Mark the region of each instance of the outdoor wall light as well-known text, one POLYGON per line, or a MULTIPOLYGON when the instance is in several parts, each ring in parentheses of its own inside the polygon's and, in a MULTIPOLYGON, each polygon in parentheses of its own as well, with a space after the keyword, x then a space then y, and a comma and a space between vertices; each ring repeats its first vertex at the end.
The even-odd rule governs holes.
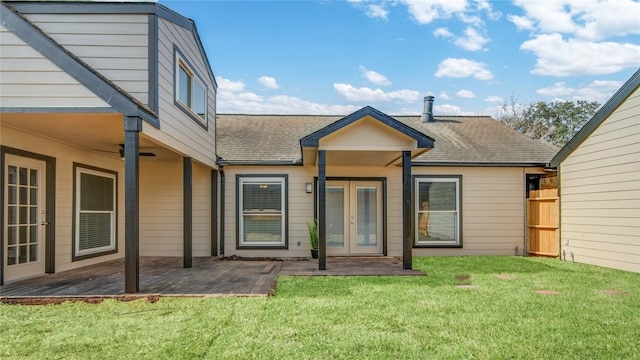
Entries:
POLYGON ((312 193, 313 187, 312 188, 312 183, 306 183, 306 193, 312 193))

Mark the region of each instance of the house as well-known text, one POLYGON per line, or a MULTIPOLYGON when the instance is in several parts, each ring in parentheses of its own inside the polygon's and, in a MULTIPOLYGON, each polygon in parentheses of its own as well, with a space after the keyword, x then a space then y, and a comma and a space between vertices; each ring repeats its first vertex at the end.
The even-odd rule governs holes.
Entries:
POLYGON ((560 225, 563 259, 640 273, 640 70, 638 70, 620 89, 566 145, 552 159, 551 166, 558 168, 560 194, 560 225))
POLYGON ((5 281, 73 269, 126 256, 126 288, 128 292, 138 291, 138 256, 184 256, 185 267, 189 267, 192 256, 216 255, 216 203, 217 167, 215 149, 216 82, 193 22, 156 3, 2 2, 0 6, 0 105, 2 184, 3 219, 1 229, 1 280, 5 281))
POLYGON ((433 97, 425 97, 425 107, 422 116, 388 116, 368 106, 348 116, 240 115, 218 114, 217 131, 219 162, 221 175, 221 250, 225 255, 248 256, 308 256, 309 250, 305 222, 318 218, 321 232, 320 259, 322 264, 322 231, 324 227, 326 256, 374 255, 403 256, 406 267, 410 267, 410 255, 515 255, 524 252, 525 196, 528 183, 544 174, 544 167, 558 149, 519 134, 489 117, 477 116, 432 116, 433 97), (328 209, 323 219, 323 207, 328 209))
POLYGON ((404 268, 412 268, 411 255, 512 255, 525 253, 525 200, 527 189, 534 188, 557 148, 528 138, 485 116, 433 116, 433 97, 426 97, 421 116, 390 116, 368 106, 346 116, 252 115, 216 114, 216 82, 193 22, 157 3, 1 2, 0 51, 0 147, 3 217, 0 229, 2 282, 68 270, 125 257, 125 291, 138 292, 140 256, 181 256, 189 269, 193 257, 216 256, 299 258, 311 255, 306 223, 318 219, 320 242, 319 269, 326 268, 326 256, 402 256, 404 268))

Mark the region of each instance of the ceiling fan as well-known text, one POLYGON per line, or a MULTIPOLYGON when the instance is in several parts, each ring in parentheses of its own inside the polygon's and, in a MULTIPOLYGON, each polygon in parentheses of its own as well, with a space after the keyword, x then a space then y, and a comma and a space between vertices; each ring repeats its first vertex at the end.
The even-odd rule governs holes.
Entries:
MULTIPOLYGON (((139 152, 139 156, 154 157, 156 156, 155 153, 151 152, 139 152)), ((121 158, 124 158, 125 154, 125 148, 124 144, 119 144, 120 147, 119 152, 121 158)))

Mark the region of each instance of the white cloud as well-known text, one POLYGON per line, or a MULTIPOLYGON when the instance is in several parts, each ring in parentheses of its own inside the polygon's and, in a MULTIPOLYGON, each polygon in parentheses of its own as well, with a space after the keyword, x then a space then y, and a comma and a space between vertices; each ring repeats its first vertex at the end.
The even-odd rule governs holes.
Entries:
POLYGON ((521 16, 513 15, 512 14, 507 16, 507 19, 517 26, 516 27, 521 30, 531 30, 535 29, 533 20, 525 16, 521 16))
POLYGON ((484 46, 489 40, 489 39, 480 34, 477 30, 469 26, 465 31, 464 36, 459 37, 453 42, 457 45, 467 50, 471 51, 475 51, 482 50, 484 46))
POLYGON ((540 75, 565 76, 593 75, 615 73, 627 67, 637 67, 640 62, 640 45, 610 42, 591 42, 574 39, 564 40, 561 35, 556 33, 539 35, 534 38, 523 43, 520 49, 533 52, 537 57, 537 61, 532 73, 540 75))
POLYGON ((354 105, 332 105, 316 103, 304 100, 299 98, 283 95, 268 97, 262 97, 249 92, 237 93, 226 91, 220 91, 218 94, 217 113, 267 114, 303 114, 326 115, 346 115, 359 109, 361 107, 354 105))
POLYGON ((386 86, 391 85, 391 83, 387 78, 387 77, 383 75, 371 70, 367 70, 364 66, 359 67, 362 73, 362 76, 372 83, 377 85, 386 86))
POLYGON ((521 29, 530 29, 535 26, 541 33, 557 33, 570 34, 582 39, 594 41, 602 40, 614 36, 621 36, 640 33, 640 2, 629 0, 550 0, 540 1, 516 0, 515 4, 525 10, 525 17, 510 15, 509 19, 521 29))
POLYGON ((439 94, 438 99, 444 100, 447 101, 445 100, 449 100, 452 98, 449 95, 443 92, 439 94))
POLYGON ((553 98, 556 100, 571 101, 583 100, 590 101, 599 101, 601 104, 605 102, 622 86, 622 82, 617 81, 597 80, 587 85, 574 88, 569 86, 563 82, 556 82, 553 86, 542 88, 537 90, 537 94, 553 98))
POLYGON ((217 77, 217 82, 219 91, 223 91, 238 92, 243 90, 245 86, 245 85, 242 81, 238 81, 234 82, 225 78, 221 77, 217 77))
POLYGON ((334 90, 342 97, 350 101, 366 101, 370 102, 379 101, 395 101, 407 103, 413 102, 420 99, 420 93, 417 91, 405 89, 390 92, 386 92, 380 89, 373 89, 366 87, 356 88, 348 84, 334 83, 334 90))
POLYGON ((386 2, 378 3, 371 3, 367 0, 348 0, 349 3, 356 7, 365 9, 365 13, 369 18, 386 20, 389 12, 386 8, 386 2))
POLYGON ((484 99, 484 101, 494 103, 501 103, 505 100, 501 97, 497 96, 488 96, 488 97, 484 99))
POLYGON ((378 4, 373 4, 368 6, 367 11, 367 15, 371 18, 378 18, 386 20, 388 15, 389 11, 385 9, 382 5, 378 4))
POLYGON ((433 112, 435 116, 440 115, 446 115, 450 116, 463 115, 475 115, 472 113, 463 111, 459 106, 452 105, 450 104, 436 105, 434 104, 433 112))
POLYGON ((267 76, 261 76, 258 80, 260 84, 261 84, 265 87, 272 89, 278 89, 279 87, 279 85, 277 83, 275 78, 267 76))
POLYGON ((477 96, 470 90, 463 89, 456 92, 456 94, 457 96, 463 98, 474 98, 477 96))
POLYGON ((493 74, 486 68, 486 64, 467 59, 459 58, 447 58, 439 64, 438 70, 435 74, 436 77, 443 77, 460 78, 473 77, 480 80, 489 80, 493 78, 493 74))
POLYGON ((418 0, 401 0, 402 3, 406 5, 411 16, 420 24, 427 24, 437 19, 444 18, 450 18, 454 13, 463 12, 467 9, 468 3, 466 0, 434 0, 430 1, 418 0))
POLYGON ((440 37, 447 38, 454 37, 454 34, 450 32, 447 28, 438 28, 432 32, 435 37, 440 37))

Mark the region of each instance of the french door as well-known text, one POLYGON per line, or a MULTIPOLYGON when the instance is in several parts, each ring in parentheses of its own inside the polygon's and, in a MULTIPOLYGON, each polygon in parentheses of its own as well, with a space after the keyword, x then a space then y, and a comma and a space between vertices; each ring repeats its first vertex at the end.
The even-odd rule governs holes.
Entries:
POLYGON ((4 257, 3 261, 4 271, 4 277, 6 281, 38 275, 45 274, 44 237, 46 223, 45 202, 45 173, 46 165, 43 161, 6 154, 5 160, 5 180, 4 189, 5 193, 4 216, 4 257))
POLYGON ((382 228, 383 216, 382 185, 380 181, 328 181, 326 194, 327 248, 327 254, 334 256, 363 255, 383 255, 383 233, 382 228))

